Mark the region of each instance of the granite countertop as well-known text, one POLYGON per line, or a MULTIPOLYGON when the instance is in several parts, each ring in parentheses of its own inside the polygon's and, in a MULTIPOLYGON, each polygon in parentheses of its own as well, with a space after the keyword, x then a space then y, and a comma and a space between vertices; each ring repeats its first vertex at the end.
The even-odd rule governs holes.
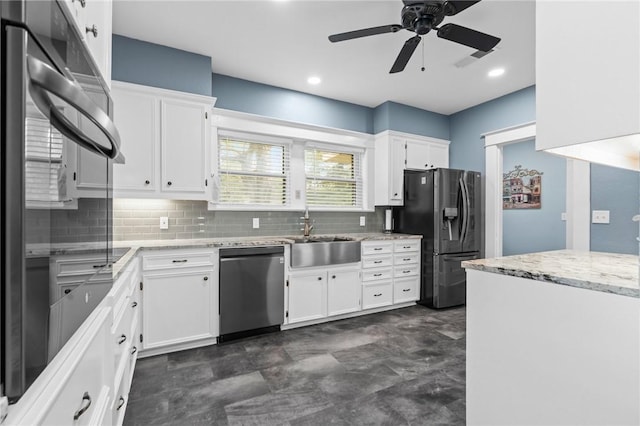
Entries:
POLYGON ((552 251, 478 260, 465 261, 461 264, 465 268, 535 280, 603 292, 638 298, 640 297, 639 280, 639 256, 622 254, 569 250, 552 251))
MULTIPOLYGON (((114 248, 119 249, 126 248, 130 249, 113 265, 113 278, 117 279, 120 273, 139 250, 157 250, 191 248, 214 248, 243 247, 294 244, 296 239, 303 238, 299 235, 293 236, 268 236, 191 239, 151 240, 129 241, 118 241, 113 243, 114 248)), ((422 235, 416 235, 393 233, 355 233, 353 234, 334 234, 314 235, 310 237, 323 238, 341 238, 351 241, 356 241, 410 239, 421 239, 422 235)))

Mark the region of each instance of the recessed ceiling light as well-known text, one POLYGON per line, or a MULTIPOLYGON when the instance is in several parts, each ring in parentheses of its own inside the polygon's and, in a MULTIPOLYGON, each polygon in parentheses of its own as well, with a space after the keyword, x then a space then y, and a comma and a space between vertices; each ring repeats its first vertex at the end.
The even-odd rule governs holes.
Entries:
POLYGON ((504 68, 496 68, 489 71, 488 74, 489 77, 498 77, 504 74, 505 70, 504 68))
POLYGON ((321 83, 321 78, 317 76, 310 76, 307 80, 308 83, 312 85, 317 85, 321 83))

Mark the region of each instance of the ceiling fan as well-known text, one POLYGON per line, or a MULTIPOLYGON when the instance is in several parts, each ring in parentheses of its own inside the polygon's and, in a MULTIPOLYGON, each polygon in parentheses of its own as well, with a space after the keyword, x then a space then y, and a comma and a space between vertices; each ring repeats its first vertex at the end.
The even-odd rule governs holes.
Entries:
POLYGON ((436 30, 438 37, 471 47, 484 52, 488 52, 499 43, 501 39, 469 28, 450 23, 437 27, 446 16, 453 16, 481 1, 453 1, 433 0, 421 1, 403 0, 404 6, 401 13, 401 25, 397 24, 387 25, 340 33, 329 36, 330 42, 337 42, 374 35, 386 33, 394 33, 404 28, 417 34, 405 42, 389 73, 395 73, 403 71, 421 40, 421 36, 426 34, 432 30, 436 30))

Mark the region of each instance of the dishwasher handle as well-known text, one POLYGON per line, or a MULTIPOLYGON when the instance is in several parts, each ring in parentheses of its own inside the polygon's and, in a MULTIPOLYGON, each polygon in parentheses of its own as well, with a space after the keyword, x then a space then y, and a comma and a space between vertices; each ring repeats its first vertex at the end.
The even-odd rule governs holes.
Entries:
POLYGON ((235 258, 248 256, 263 255, 284 255, 284 246, 263 246, 261 247, 230 248, 228 249, 220 249, 219 254, 221 261, 228 258, 235 258))

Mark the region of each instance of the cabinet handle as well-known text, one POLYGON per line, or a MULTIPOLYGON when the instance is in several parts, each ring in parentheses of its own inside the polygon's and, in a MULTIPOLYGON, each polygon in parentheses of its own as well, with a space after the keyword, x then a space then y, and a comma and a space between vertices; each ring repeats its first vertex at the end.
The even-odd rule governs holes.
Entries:
POLYGON ((398 193, 394 193, 394 196, 398 196, 398 193))
POLYGON ((171 186, 172 184, 171 180, 170 182, 169 180, 167 183, 168 186, 171 186))
POLYGON ((202 278, 204 279, 202 280, 206 281, 210 278, 207 276, 206 276, 202 278))
POLYGON ((383 262, 382 260, 378 260, 373 262, 375 264, 379 264, 383 262))
POLYGON ((82 401, 82 405, 80 409, 75 412, 74 417, 74 421, 78 420, 80 416, 86 412, 89 408, 91 405, 92 400, 88 392, 83 393, 82 401))
POLYGON ((96 38, 98 37, 98 29, 96 25, 94 24, 93 23, 92 27, 86 27, 86 33, 92 33, 95 39, 96 38))
POLYGON ((380 273, 377 273, 372 276, 376 277, 381 276, 384 274, 380 273))
MULTIPOLYGON (((83 8, 86 7, 86 0, 79 0, 80 3, 83 8)), ((73 3, 76 0, 72 0, 73 3)))
POLYGON ((406 262, 410 261, 412 259, 410 258, 403 258, 402 260, 406 262))
POLYGON ((383 249, 380 247, 376 247, 375 246, 374 251, 379 251, 383 249))
POLYGON ((119 402, 119 403, 117 407, 117 411, 118 411, 123 407, 125 403, 125 399, 121 396, 120 395, 119 402))
POLYGON ((319 277, 316 279, 321 280, 322 280, 322 277, 319 277))
POLYGON ((335 279, 336 277, 336 275, 332 275, 332 279, 335 279))
POLYGON ((135 346, 134 345, 131 351, 131 355, 135 354, 137 351, 137 347, 135 346))
POLYGON ((96 269, 102 268, 108 265, 106 264, 103 264, 99 265, 94 265, 92 266, 95 270, 96 269))
POLYGON ((135 301, 134 301, 131 306, 133 308, 137 307, 138 305, 139 304, 135 301))
POLYGON ((410 289, 404 289, 401 291, 406 292, 408 292, 412 290, 410 289))
POLYGON ((378 297, 382 295, 382 293, 378 293, 373 295, 374 297, 378 297))
POLYGON ((409 249, 412 247, 410 246, 403 246, 404 249, 409 249))
POLYGON ((125 342, 126 340, 126 335, 124 334, 122 334, 118 340, 118 343, 119 345, 125 342))
POLYGON ((145 182, 143 182, 147 185, 151 183, 150 182, 149 180, 145 180, 145 182))
POLYGON ((69 289, 65 289, 64 292, 64 294, 68 294, 73 290, 69 289))
POLYGON ((405 274, 412 272, 409 270, 403 270, 402 273, 405 274))
POLYGON ((174 260, 171 262, 176 263, 185 263, 189 261, 186 259, 182 259, 180 260, 174 260))

